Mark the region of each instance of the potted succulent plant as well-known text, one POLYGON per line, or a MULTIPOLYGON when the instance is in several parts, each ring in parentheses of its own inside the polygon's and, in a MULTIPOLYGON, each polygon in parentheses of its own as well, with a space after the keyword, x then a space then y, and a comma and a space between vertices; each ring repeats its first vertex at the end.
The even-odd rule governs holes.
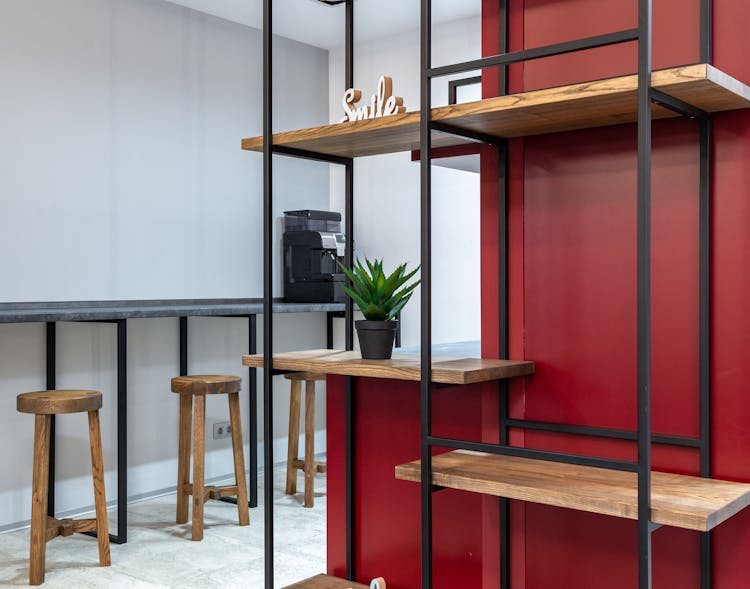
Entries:
POLYGON ((355 321, 362 357, 366 359, 387 359, 391 358, 395 335, 398 323, 394 318, 403 308, 410 299, 414 290, 419 284, 421 280, 406 284, 418 271, 419 267, 408 273, 406 263, 399 266, 387 277, 384 271, 382 259, 372 262, 365 258, 365 265, 358 260, 351 269, 338 263, 351 282, 351 286, 344 285, 344 290, 358 306, 366 319, 355 321))

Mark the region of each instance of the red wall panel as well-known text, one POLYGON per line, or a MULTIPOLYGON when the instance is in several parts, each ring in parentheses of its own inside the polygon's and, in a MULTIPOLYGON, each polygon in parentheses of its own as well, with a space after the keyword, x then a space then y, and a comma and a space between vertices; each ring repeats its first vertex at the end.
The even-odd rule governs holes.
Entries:
MULTIPOLYGON (((366 584, 373 578, 385 576, 390 589, 413 589, 420 586, 420 485, 394 479, 394 467, 420 458, 420 386, 414 382, 364 378, 354 378, 353 385, 354 477, 354 561, 357 580, 366 584)), ((483 497, 476 494, 445 490, 433 496, 433 568, 435 589, 455 589, 459 587, 480 587, 482 582, 482 553, 483 497)), ((346 532, 344 446, 345 377, 329 376, 327 383, 328 457, 328 573, 343 577, 346 572, 345 530, 346 532)), ((476 385, 435 390, 433 397, 433 431, 435 435, 468 439, 480 439, 482 389, 476 385)))
MULTIPOLYGON (((537 375, 514 387, 513 415, 542 420, 635 429, 636 355, 636 143, 634 125, 530 138, 513 146, 510 174, 511 355, 537 361, 537 375)), ((697 341, 697 218, 698 150, 696 126, 693 122, 676 120, 654 124, 652 296, 653 308, 653 430, 684 435, 698 434, 697 341)), ((750 177, 750 114, 743 112, 715 116, 712 303, 714 477, 750 481, 750 363, 750 314, 744 303, 750 299, 750 206, 747 195, 750 177)), ((636 586, 636 527, 634 522, 513 501, 513 589, 628 588, 636 586)), ((529 48, 636 26, 636 0, 512 0, 511 43, 529 48)), ((515 69, 512 77, 527 90, 635 72, 635 44, 631 44, 531 62, 515 69)), ((654 69, 698 61, 698 0, 654 0, 654 69)), ((698 588, 698 534, 664 527, 654 534, 654 585, 655 589, 698 588)), ((715 0, 714 65, 746 82, 750 81, 747 33, 750 4, 744 0, 715 0)), ((744 513, 715 530, 714 589, 743 589, 750 586, 750 515, 744 513)), ((489 199, 499 178, 491 166, 482 166, 483 281, 488 287, 483 306, 483 354, 494 355, 498 316, 492 307, 497 279, 492 223, 496 213, 489 199)), ((634 459, 633 444, 531 432, 513 442, 546 449, 634 459)), ((696 474, 698 462, 696 451, 654 446, 654 465, 663 470, 696 474)), ((494 0, 484 0, 484 55, 496 54, 494 0)), ((496 86, 486 78, 484 96, 491 96, 496 86)), ((491 414, 484 414, 485 430, 490 431, 491 414)))

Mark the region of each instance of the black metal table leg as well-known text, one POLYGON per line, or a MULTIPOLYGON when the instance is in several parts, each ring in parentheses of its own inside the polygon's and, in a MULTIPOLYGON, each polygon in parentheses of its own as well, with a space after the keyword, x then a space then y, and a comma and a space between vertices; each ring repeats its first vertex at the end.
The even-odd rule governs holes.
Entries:
MULTIPOLYGON (((127 319, 121 319, 108 321, 100 321, 106 323, 114 323, 117 327, 117 442, 117 534, 110 533, 110 541, 115 544, 127 544, 127 505, 128 499, 127 472, 128 468, 127 455, 127 319)), ((96 532, 82 532, 86 535, 96 537, 96 532)))
MULTIPOLYGON (((46 322, 46 390, 54 390, 56 387, 56 322, 46 322)), ((48 477, 48 515, 53 518, 55 514, 55 458, 56 454, 55 439, 55 415, 51 415, 50 424, 50 435, 48 477)))
POLYGON ((127 475, 128 466, 127 457, 127 320, 116 320, 117 330, 117 470, 118 480, 117 503, 117 535, 110 534, 111 541, 117 544, 125 544, 127 540, 127 504, 128 498, 127 475))
MULTIPOLYGON (((257 422, 258 418, 257 405, 257 368, 249 368, 249 382, 248 386, 249 396, 249 451, 250 485, 249 504, 252 509, 258 506, 258 477, 257 422)), ((257 350, 257 319, 256 315, 249 315, 249 354, 255 354, 257 350)))

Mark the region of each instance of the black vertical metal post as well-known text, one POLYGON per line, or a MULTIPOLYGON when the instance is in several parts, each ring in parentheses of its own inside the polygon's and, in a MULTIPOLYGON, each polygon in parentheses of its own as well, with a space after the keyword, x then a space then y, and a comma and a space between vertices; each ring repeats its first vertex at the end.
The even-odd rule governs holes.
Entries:
MULTIPOLYGON (((258 424, 257 399, 257 369, 252 367, 248 371, 249 430, 249 466, 250 472, 249 507, 254 508, 258 507, 258 438, 257 434, 258 424)), ((254 355, 257 350, 257 316, 254 314, 248 315, 249 325, 249 354, 254 355)))
MULTIPOLYGON (((54 390, 56 387, 56 322, 46 322, 46 390, 54 390)), ((49 517, 54 517, 55 513, 55 455, 56 451, 55 442, 55 415, 51 415, 50 424, 50 434, 48 476, 48 504, 47 509, 49 517)))
POLYGON ((334 349, 334 335, 333 331, 334 327, 334 323, 333 320, 335 316, 335 312, 330 312, 330 311, 326 313, 326 327, 327 343, 326 345, 327 349, 334 349))
MULTIPOLYGON (((700 407, 700 477, 710 478, 712 469, 711 464, 711 362, 710 319, 711 235, 711 157, 712 123, 710 118, 700 121, 700 180, 699 215, 699 381, 700 407)), ((711 532, 703 532, 701 536, 701 589, 711 589, 711 532)))
POLYGON ((421 44, 420 107, 420 199, 421 302, 421 380, 420 384, 421 428, 421 562, 422 575, 421 584, 422 589, 432 589, 432 478, 431 445, 428 438, 432 435, 431 390, 431 74, 431 0, 421 0, 420 39, 421 44))
MULTIPOLYGON (((498 253, 499 307, 498 311, 499 325, 499 357, 505 359, 509 358, 509 334, 508 327, 509 317, 508 294, 508 179, 509 153, 509 144, 506 139, 499 147, 498 208, 498 253)), ((502 497, 499 501, 500 521, 500 589, 510 589, 510 500, 502 497)), ((500 379, 498 386, 500 415, 499 420, 499 444, 509 445, 508 419, 509 415, 509 386, 506 379, 500 379)), ((498 17, 499 25, 498 37, 499 53, 507 53, 509 49, 509 23, 508 0, 500 0, 498 17)), ((508 66, 504 65, 499 67, 498 97, 508 93, 508 66)))
POLYGON ((700 0, 700 61, 703 63, 711 64, 713 60, 713 0, 700 0))
MULTIPOLYGON (((711 267, 711 185, 712 121, 710 116, 700 121, 700 184, 699 207, 699 375, 700 413, 700 476, 711 478, 711 373, 710 308, 711 304, 710 291, 711 267)), ((702 63, 712 64, 713 56, 713 0, 700 0, 700 57, 702 63)), ((701 589, 710 589, 712 582, 712 532, 705 532, 700 535, 701 589)))
POLYGON ((127 449, 127 322, 124 318, 116 321, 117 329, 117 453, 118 475, 117 510, 117 535, 113 540, 119 544, 127 543, 127 506, 128 496, 127 473, 128 468, 127 449))
MULTIPOLYGON (((509 358, 509 322, 508 283, 509 279, 508 268, 508 167, 509 161, 508 142, 504 141, 499 149, 498 231, 499 285, 499 357, 503 359, 509 358)), ((500 507, 500 589, 510 589, 510 500, 502 497, 499 501, 500 507)), ((499 419, 499 443, 505 445, 509 444, 508 420, 509 416, 509 385, 507 379, 501 379, 498 384, 500 414, 499 419)))
POLYGON ((651 276, 651 108, 650 89, 652 58, 652 0, 639 0, 638 85, 638 140, 637 243, 637 339, 638 471, 638 515, 639 589, 652 589, 652 527, 650 519, 651 433, 651 276))
MULTIPOLYGON (((356 573, 354 563, 355 544, 354 513, 354 470, 355 466, 354 455, 354 385, 352 377, 346 377, 345 382, 345 467, 346 567, 346 577, 353 581, 356 573)), ((353 209, 354 175, 354 161, 350 160, 345 166, 345 231, 346 237, 345 264, 351 268, 353 261, 354 237, 353 209)), ((345 89, 354 87, 354 0, 347 0, 345 7, 345 89)), ((345 350, 353 350, 353 301, 347 296, 345 312, 345 350)))
POLYGON ((186 376, 188 373, 188 317, 179 317, 179 370, 180 376, 186 376))
POLYGON ((272 143, 272 0, 263 0, 263 192, 263 256, 264 368, 264 467, 265 585, 266 589, 274 589, 274 545, 273 474, 273 368, 272 364, 273 348, 273 270, 272 266, 273 252, 272 143))

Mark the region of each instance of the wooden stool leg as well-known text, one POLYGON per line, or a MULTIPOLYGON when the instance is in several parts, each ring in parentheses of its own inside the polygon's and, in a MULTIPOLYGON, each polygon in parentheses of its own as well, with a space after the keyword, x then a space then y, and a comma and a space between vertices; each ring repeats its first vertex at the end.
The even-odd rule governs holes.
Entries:
POLYGON ((315 422, 315 381, 307 381, 305 397, 306 401, 305 424, 305 448, 304 471, 305 482, 304 501, 304 507, 311 508, 314 506, 314 477, 315 471, 314 448, 315 422))
POLYGON ((110 541, 109 537, 104 476, 104 472, 100 428, 99 411, 88 411, 88 415, 92 468, 92 473, 94 488, 97 534, 100 566, 110 566, 110 541))
POLYGON ((46 555, 48 480, 50 429, 51 415, 35 415, 35 427, 32 494, 32 504, 30 546, 30 568, 29 581, 31 585, 39 585, 43 583, 45 575, 46 555))
POLYGON ((190 484, 190 461, 191 439, 192 415, 192 395, 186 394, 180 396, 179 421, 179 437, 177 491, 176 523, 183 524, 188 521, 189 495, 187 486, 190 484))
POLYGON ((204 505, 205 501, 204 494, 205 428, 205 395, 195 395, 194 407, 193 474, 192 494, 193 502, 192 540, 198 541, 203 539, 204 517, 204 505))
POLYGON ((293 380, 291 384, 290 410, 289 419, 288 444, 287 478, 286 487, 286 495, 292 495, 296 494, 297 479, 297 469, 294 464, 298 457, 299 433, 299 427, 301 403, 301 381, 293 380))
POLYGON ((249 509, 247 493, 247 485, 245 473, 243 441, 240 408, 239 393, 231 393, 228 395, 229 401, 229 406, 230 420, 232 432, 232 439, 234 463, 236 483, 238 489, 237 496, 237 502, 239 521, 239 525, 244 526, 249 524, 249 509))

